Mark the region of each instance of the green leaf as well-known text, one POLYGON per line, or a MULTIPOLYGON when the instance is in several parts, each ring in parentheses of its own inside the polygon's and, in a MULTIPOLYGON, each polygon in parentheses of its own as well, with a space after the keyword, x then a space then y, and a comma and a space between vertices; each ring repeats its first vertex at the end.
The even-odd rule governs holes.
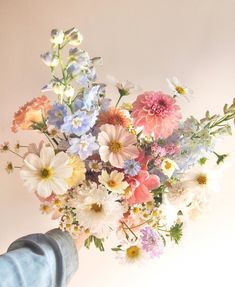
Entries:
POLYGON ((174 240, 176 244, 178 244, 182 237, 183 233, 183 223, 177 223, 171 227, 169 233, 170 231, 170 238, 173 242, 174 240))
POLYGON ((203 157, 198 160, 200 161, 198 161, 200 165, 205 165, 207 160, 209 160, 205 157, 203 157))

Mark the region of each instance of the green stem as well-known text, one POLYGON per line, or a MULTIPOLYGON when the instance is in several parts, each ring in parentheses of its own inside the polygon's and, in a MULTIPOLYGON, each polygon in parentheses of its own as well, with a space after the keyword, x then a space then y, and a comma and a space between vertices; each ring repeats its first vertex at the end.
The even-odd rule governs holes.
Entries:
POLYGON ((126 230, 127 228, 135 238, 137 241, 138 237, 136 235, 131 229, 125 222, 122 221, 120 222, 126 226, 126 230))
POLYGON ((120 95, 116 104, 115 107, 117 107, 120 102, 121 98, 122 100, 122 95, 120 95))

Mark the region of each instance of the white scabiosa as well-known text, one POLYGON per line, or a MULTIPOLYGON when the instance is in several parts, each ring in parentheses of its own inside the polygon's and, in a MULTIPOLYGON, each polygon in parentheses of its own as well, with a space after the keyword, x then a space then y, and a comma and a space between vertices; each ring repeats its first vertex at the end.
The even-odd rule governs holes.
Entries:
POLYGON ((104 186, 93 183, 87 187, 84 185, 80 187, 77 191, 79 195, 72 204, 72 205, 76 207, 77 218, 79 225, 84 227, 85 229, 89 229, 91 233, 102 235, 106 235, 112 230, 116 230, 118 226, 119 221, 122 217, 124 211, 122 206, 117 200, 119 199, 113 194, 109 194, 107 189, 104 186))
POLYGON ((50 196, 52 193, 59 194, 63 194, 67 191, 68 187, 66 180, 71 176, 73 171, 72 167, 68 164, 69 158, 67 154, 63 152, 55 153, 54 148, 43 145, 40 151, 40 155, 29 153, 24 159, 24 167, 20 170, 20 175, 24 182, 27 188, 31 191, 36 191, 38 195, 45 198, 50 196))

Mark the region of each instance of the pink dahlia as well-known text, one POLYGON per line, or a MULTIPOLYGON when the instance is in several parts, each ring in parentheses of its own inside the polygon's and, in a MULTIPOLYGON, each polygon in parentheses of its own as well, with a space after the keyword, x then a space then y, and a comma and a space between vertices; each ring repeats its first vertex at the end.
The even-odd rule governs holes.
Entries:
POLYGON ((131 187, 133 193, 131 197, 128 199, 128 203, 131 205, 144 203, 152 200, 152 196, 151 191, 152 190, 159 187, 160 185, 160 181, 158 176, 156 175, 151 175, 145 170, 141 170, 137 176, 128 178, 127 180, 131 187))
POLYGON ((161 92, 146 92, 143 94, 139 95, 133 105, 133 111, 131 115, 134 121, 134 125, 137 127, 143 127, 143 135, 149 136, 153 133, 155 138, 165 138, 169 137, 178 126, 178 122, 181 118, 180 108, 176 103, 175 99, 161 92))

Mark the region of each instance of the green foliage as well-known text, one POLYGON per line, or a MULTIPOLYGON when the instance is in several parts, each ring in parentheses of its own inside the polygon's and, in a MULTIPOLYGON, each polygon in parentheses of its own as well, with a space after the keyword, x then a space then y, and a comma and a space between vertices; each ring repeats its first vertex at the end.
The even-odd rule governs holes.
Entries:
POLYGON ((216 154, 217 160, 216 162, 218 166, 220 163, 224 163, 224 160, 227 158, 228 154, 223 154, 221 155, 215 152, 214 151, 215 156, 216 154))
POLYGON ((205 157, 201 157, 203 158, 200 158, 198 162, 199 162, 200 165, 205 165, 208 159, 205 157))
POLYGON ((89 249, 92 242, 94 243, 95 247, 99 249, 100 251, 104 251, 105 250, 103 245, 104 239, 101 239, 96 237, 92 235, 90 236, 85 240, 85 244, 84 244, 87 249, 89 249))
POLYGON ((183 223, 177 223, 171 227, 169 231, 170 234, 169 235, 171 240, 174 241, 175 241, 176 244, 178 244, 182 237, 183 233, 183 223))

